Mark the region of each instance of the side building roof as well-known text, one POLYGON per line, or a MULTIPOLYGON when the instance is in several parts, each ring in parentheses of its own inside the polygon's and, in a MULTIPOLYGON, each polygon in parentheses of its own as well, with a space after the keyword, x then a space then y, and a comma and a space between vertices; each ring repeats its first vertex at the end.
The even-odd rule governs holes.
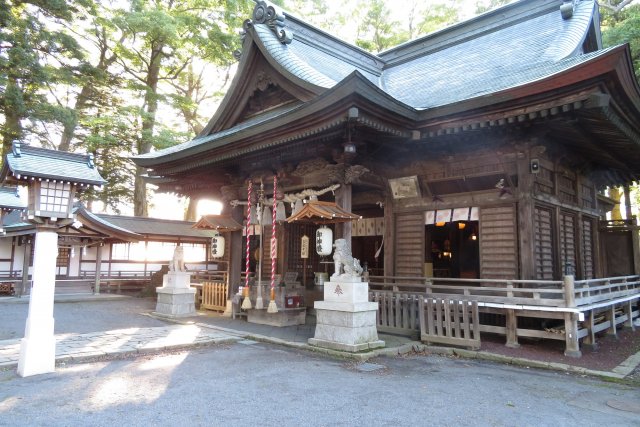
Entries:
POLYGON ((65 152, 35 147, 14 142, 11 152, 7 153, 5 160, 0 171, 0 181, 11 181, 15 182, 29 178, 34 179, 68 181, 83 185, 95 185, 100 186, 107 182, 100 175, 94 163, 92 155, 65 152))

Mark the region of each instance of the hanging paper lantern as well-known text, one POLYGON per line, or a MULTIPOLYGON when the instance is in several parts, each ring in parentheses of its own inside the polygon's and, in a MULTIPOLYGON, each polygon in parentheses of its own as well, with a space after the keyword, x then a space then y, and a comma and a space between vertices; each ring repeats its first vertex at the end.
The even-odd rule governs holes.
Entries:
POLYGON ((262 217, 262 224, 263 226, 272 225, 272 213, 270 208, 266 206, 265 206, 263 210, 262 217))
POLYGON ((316 250, 319 255, 324 256, 332 254, 333 237, 333 233, 331 229, 326 226, 323 226, 316 231, 316 250))
POLYGON ((249 224, 250 225, 259 225, 259 221, 256 208, 254 205, 250 205, 249 208, 250 212, 249 217, 250 215, 249 224))
POLYGON ((225 251, 225 239, 221 234, 217 234, 212 237, 211 242, 211 254, 213 258, 223 258, 225 251))
POLYGON ((278 222, 282 222, 286 220, 286 212, 284 202, 280 201, 278 201, 276 207, 276 221, 278 222))
POLYGON ((302 199, 297 199, 299 200, 296 200, 294 205, 292 215, 295 214, 300 211, 303 207, 303 203, 302 199))

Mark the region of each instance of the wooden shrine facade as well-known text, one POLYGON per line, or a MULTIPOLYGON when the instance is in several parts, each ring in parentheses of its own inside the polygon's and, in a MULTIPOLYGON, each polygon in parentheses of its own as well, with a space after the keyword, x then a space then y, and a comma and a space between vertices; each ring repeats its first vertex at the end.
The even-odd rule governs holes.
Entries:
MULTIPOLYGON (((241 223, 246 217, 247 181, 263 184, 266 198, 273 198, 272 176, 278 176, 278 199, 286 203, 286 216, 291 216, 299 201, 316 199, 332 202, 364 219, 333 226, 335 235, 352 241, 353 254, 378 275, 505 279, 559 280, 567 272, 580 279, 637 273, 631 246, 627 264, 616 271, 607 265, 600 222, 614 203, 602 193, 607 186, 630 186, 640 174, 640 94, 627 45, 602 50, 596 1, 535 0, 518 2, 442 31, 374 55, 333 37, 268 3, 258 1, 252 19, 246 22, 238 72, 221 106, 202 133, 185 144, 137 157, 134 162, 149 170, 149 180, 163 191, 224 200, 225 210, 241 223)), ((278 228, 277 273, 296 271, 309 281, 315 272, 332 272, 329 262, 311 252, 305 264, 300 255, 302 236, 314 238, 315 226, 283 223, 278 228)), ((239 283, 244 264, 243 231, 230 235, 230 283, 239 283)), ((250 245, 256 245, 258 233, 269 243, 271 228, 250 228, 250 245)), ((270 246, 263 246, 263 258, 270 266, 270 246)))

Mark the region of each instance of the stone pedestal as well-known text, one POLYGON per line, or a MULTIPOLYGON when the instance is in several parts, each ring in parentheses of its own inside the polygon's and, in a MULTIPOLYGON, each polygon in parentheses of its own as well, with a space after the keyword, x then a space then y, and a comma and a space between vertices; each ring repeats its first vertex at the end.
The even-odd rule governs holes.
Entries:
POLYGON ((195 299, 196 289, 190 287, 190 273, 181 271, 171 271, 163 277, 163 286, 156 288, 157 294, 157 302, 155 314, 162 316, 174 318, 193 316, 196 314, 195 305, 195 299))
POLYGON ((360 352, 385 346, 385 342, 378 339, 376 323, 376 315, 378 308, 378 303, 368 301, 368 282, 353 282, 340 279, 336 280, 332 278, 332 281, 324 283, 324 301, 315 301, 314 306, 316 313, 316 323, 315 336, 308 341, 310 345, 337 350, 351 352, 360 352))
POLYGON ((288 309, 278 308, 278 313, 268 313, 266 309, 253 309, 247 310, 248 315, 247 322, 252 323, 281 327, 300 325, 304 325, 306 318, 306 308, 302 307, 300 308, 292 308, 288 309))

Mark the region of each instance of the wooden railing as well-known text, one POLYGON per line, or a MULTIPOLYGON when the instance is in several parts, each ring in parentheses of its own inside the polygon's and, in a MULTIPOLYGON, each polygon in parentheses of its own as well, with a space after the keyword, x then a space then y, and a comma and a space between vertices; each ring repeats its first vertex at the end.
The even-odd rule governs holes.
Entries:
MULTIPOLYGON (((395 319, 399 316, 397 306, 400 296, 404 294, 435 298, 470 301, 476 301, 482 313, 504 315, 504 326, 493 324, 480 324, 479 331, 506 335, 508 346, 518 346, 518 337, 531 337, 562 340, 566 341, 566 354, 579 355, 579 339, 585 338, 585 343, 591 344, 595 343, 595 333, 606 329, 611 334, 615 334, 616 326, 624 322, 628 327, 633 327, 633 319, 640 316, 639 309, 634 309, 633 302, 640 299, 640 276, 631 276, 575 281, 569 275, 562 281, 470 279, 381 276, 369 276, 370 300, 380 302, 378 325, 381 329, 391 327, 401 331, 406 328, 397 323, 390 325, 388 319, 395 319), (563 327, 553 330, 529 329, 518 326, 517 317, 556 319, 563 327), (383 298, 375 296, 375 292, 392 292, 383 298)), ((400 304, 401 311, 406 309, 400 304)))
POLYGON ((417 336, 420 329, 419 318, 419 301, 424 298, 425 294, 387 291, 373 290, 369 292, 369 300, 372 302, 378 302, 377 323, 378 330, 382 332, 387 332, 413 336, 417 336))
POLYGON ((457 300, 452 300, 448 298, 434 298, 429 296, 419 300, 419 305, 421 340, 428 343, 448 344, 467 347, 474 349, 480 349, 480 327, 478 305, 477 301, 457 300))
POLYGON ((191 275, 191 282, 193 283, 216 282, 228 283, 228 275, 226 271, 206 270, 194 270, 190 271, 191 275))
POLYGON ((201 309, 215 310, 222 311, 226 310, 228 288, 226 282, 202 282, 202 298, 200 306, 201 309))

